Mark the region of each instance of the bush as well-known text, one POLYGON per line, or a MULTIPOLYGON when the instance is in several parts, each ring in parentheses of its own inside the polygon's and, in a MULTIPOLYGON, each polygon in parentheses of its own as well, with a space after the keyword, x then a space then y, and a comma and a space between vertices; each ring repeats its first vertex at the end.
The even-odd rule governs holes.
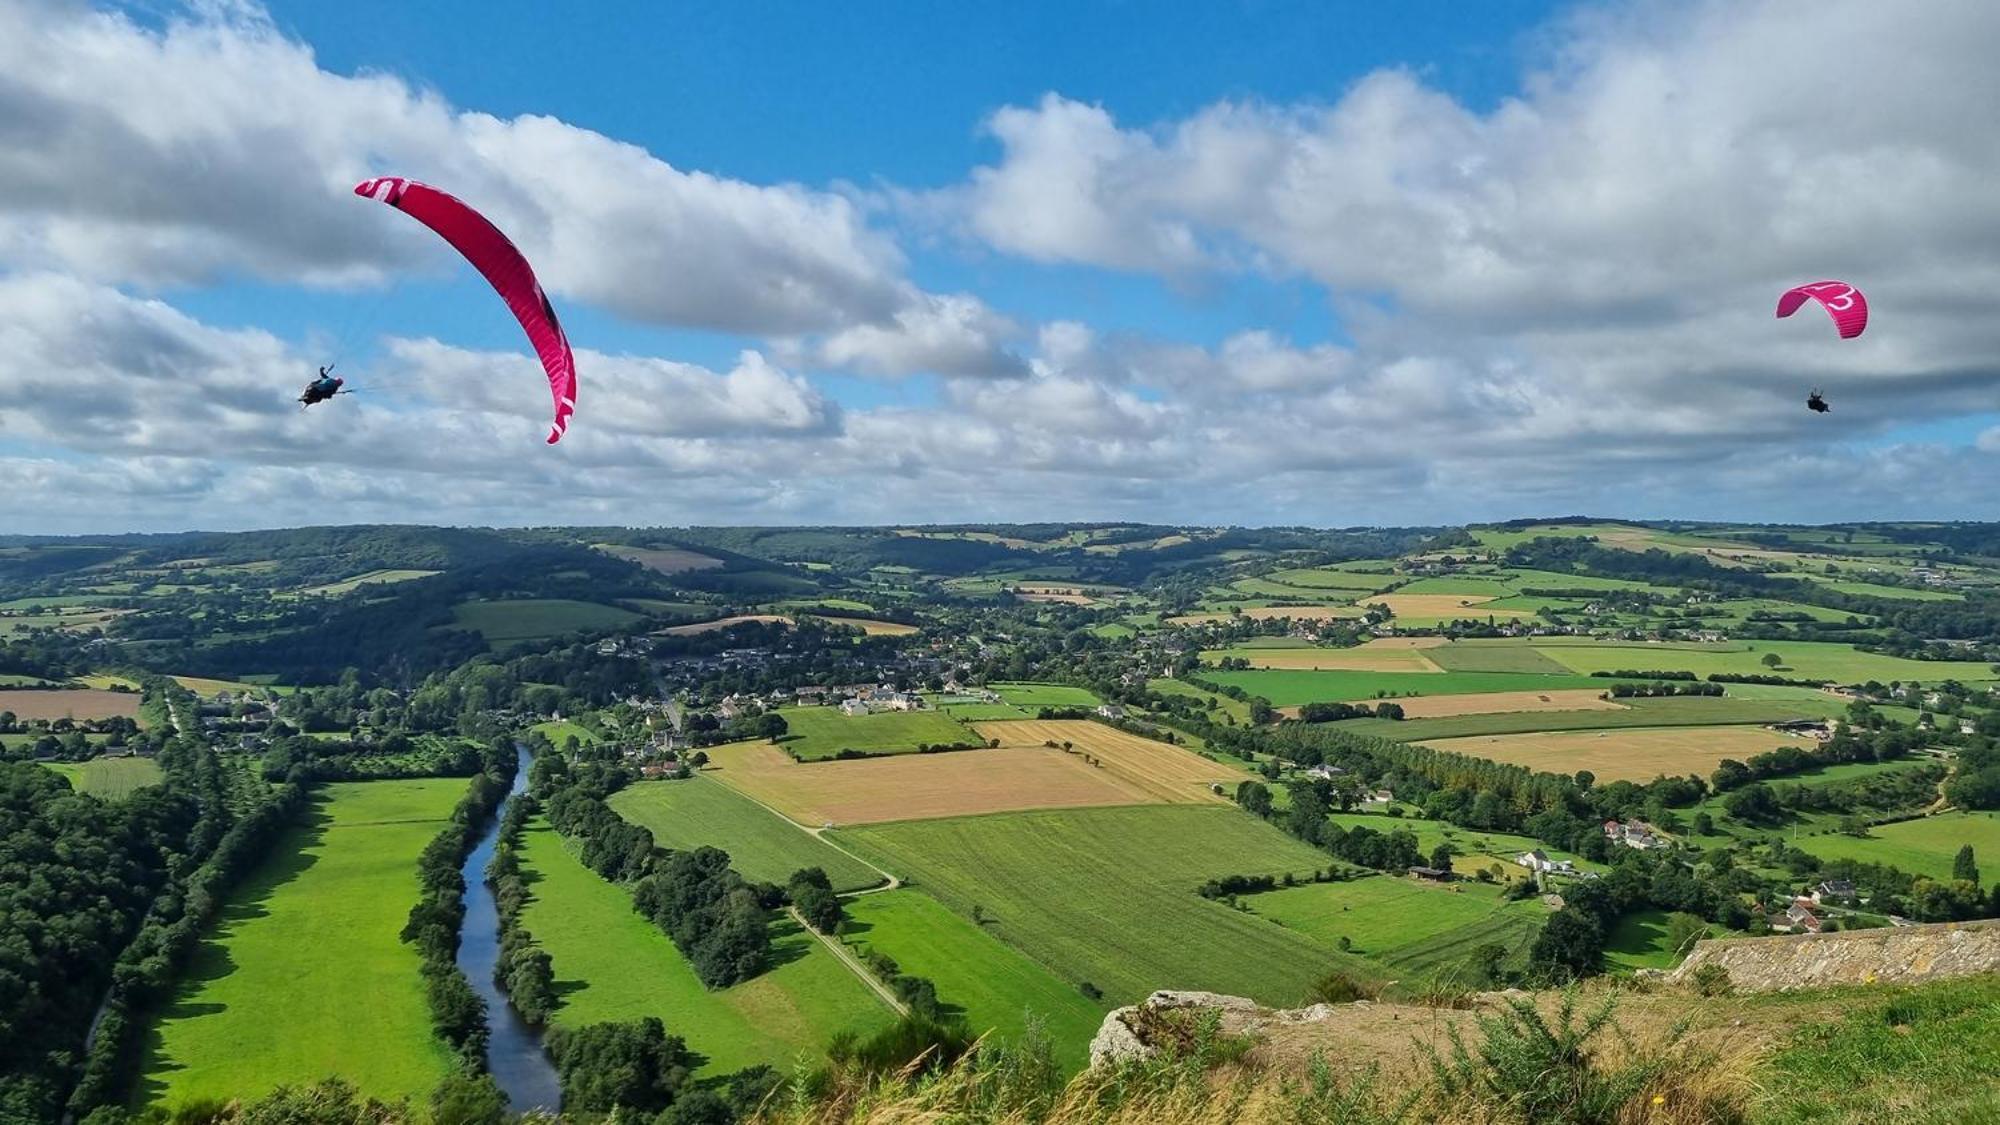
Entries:
POLYGON ((1315 980, 1308 994, 1309 1001, 1315 1003, 1342 1004, 1373 997, 1371 992, 1348 974, 1339 970, 1330 970, 1315 980))
POLYGON ((1690 978, 1694 989, 1699 995, 1706 997, 1717 997, 1727 995, 1732 991, 1733 987, 1728 970, 1722 966, 1714 964, 1704 964, 1697 967, 1690 978))

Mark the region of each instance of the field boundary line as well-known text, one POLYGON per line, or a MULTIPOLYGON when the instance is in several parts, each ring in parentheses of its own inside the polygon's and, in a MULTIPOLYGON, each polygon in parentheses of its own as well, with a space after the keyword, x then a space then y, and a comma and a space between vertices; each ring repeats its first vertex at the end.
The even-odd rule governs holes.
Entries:
POLYGON ((835 938, 813 929, 795 907, 788 906, 785 911, 803 929, 821 942, 846 967, 856 976, 881 1000, 893 1011, 904 1017, 910 1015, 909 1007, 861 965, 847 948, 835 938))
POLYGON ((853 852, 826 836, 824 828, 814 828, 803 824, 754 796, 732 785, 710 778, 711 782, 722 785, 730 791, 770 813, 777 818, 882 876, 884 881, 882 885, 844 893, 837 896, 845 898, 894 890, 901 886, 902 882, 897 876, 865 858, 853 852))

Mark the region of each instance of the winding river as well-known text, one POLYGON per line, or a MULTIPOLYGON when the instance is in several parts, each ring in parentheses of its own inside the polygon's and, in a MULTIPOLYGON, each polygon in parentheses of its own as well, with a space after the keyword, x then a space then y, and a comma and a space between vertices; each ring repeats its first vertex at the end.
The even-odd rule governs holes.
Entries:
MULTIPOLYGON (((486 1002, 490 1032, 488 1054, 490 1071, 515 1114, 534 1109, 557 1110, 561 1098, 557 1073, 543 1048, 539 1032, 521 1019, 493 979, 500 950, 499 923, 494 894, 485 881, 485 870, 494 853, 501 818, 497 815, 461 869, 467 885, 466 910, 457 961, 473 988, 486 1002)), ((525 749, 517 749, 518 767, 508 798, 509 804, 526 788, 531 758, 525 749)))

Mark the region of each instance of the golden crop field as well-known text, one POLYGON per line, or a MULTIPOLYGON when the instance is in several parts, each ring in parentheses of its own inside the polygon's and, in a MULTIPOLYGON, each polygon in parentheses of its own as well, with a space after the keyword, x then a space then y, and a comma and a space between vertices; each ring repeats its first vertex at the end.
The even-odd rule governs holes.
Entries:
POLYGON ((711 621, 670 627, 660 631, 667 635, 687 635, 698 634, 722 629, 746 622, 779 623, 790 626, 794 621, 788 616, 764 614, 727 617, 711 621))
POLYGON ((0 690, 0 711, 12 711, 20 720, 53 720, 67 717, 75 720, 98 719, 120 716, 137 717, 142 696, 134 692, 116 692, 105 690, 83 689, 79 690, 0 690))
POLYGON ((1549 732, 1429 740, 1422 745, 1554 773, 1570 774, 1587 769, 1601 782, 1617 780, 1644 782, 1659 776, 1708 775, 1722 759, 1743 760, 1784 745, 1810 745, 1797 738, 1753 726, 1630 729, 1603 731, 1549 732))
POLYGON ((1003 720, 973 724, 976 731, 985 738, 999 740, 1003 748, 1011 746, 1043 747, 1046 743, 1069 743, 1073 750, 1090 754, 1103 768, 1167 803, 1227 801, 1211 792, 1210 785, 1220 782, 1229 794, 1248 774, 1178 747, 1087 720, 1003 720))
POLYGON ((1096 605, 1096 601, 1087 595, 1072 593, 1060 593, 1044 591, 1017 591, 1014 596, 1020 601, 1035 603, 1058 603, 1085 606, 1096 605))
MULTIPOLYGON (((1409 697, 1396 700, 1408 719, 1432 718, 1479 714, 1596 710, 1630 710, 1625 705, 1603 698, 1603 693, 1595 689, 1568 689, 1542 692, 1528 691, 1409 697)), ((1357 703, 1378 703, 1378 699, 1349 701, 1357 703)))
POLYGON ((918 631, 916 626, 900 623, 850 617, 816 614, 811 617, 829 624, 858 627, 868 636, 883 635, 897 636, 913 634, 918 631))
POLYGON ((1001 811, 1155 803, 1159 799, 1149 790, 1112 771, 1089 767, 1078 756, 1034 746, 800 763, 767 743, 739 743, 711 749, 707 775, 807 826, 862 824, 971 815, 1001 811))

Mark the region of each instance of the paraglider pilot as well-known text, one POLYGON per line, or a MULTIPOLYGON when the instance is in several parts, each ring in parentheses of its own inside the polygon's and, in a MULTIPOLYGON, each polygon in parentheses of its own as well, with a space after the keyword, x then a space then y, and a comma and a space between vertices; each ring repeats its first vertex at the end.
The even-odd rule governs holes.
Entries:
POLYGON ((1822 391, 1814 389, 1809 395, 1806 401, 1808 408, 1814 412, 1825 413, 1830 412, 1830 407, 1823 397, 1822 391))
POLYGON ((310 406, 328 399, 340 393, 344 383, 342 378, 330 376, 331 365, 319 368, 318 378, 308 385, 298 400, 302 406, 310 406))

